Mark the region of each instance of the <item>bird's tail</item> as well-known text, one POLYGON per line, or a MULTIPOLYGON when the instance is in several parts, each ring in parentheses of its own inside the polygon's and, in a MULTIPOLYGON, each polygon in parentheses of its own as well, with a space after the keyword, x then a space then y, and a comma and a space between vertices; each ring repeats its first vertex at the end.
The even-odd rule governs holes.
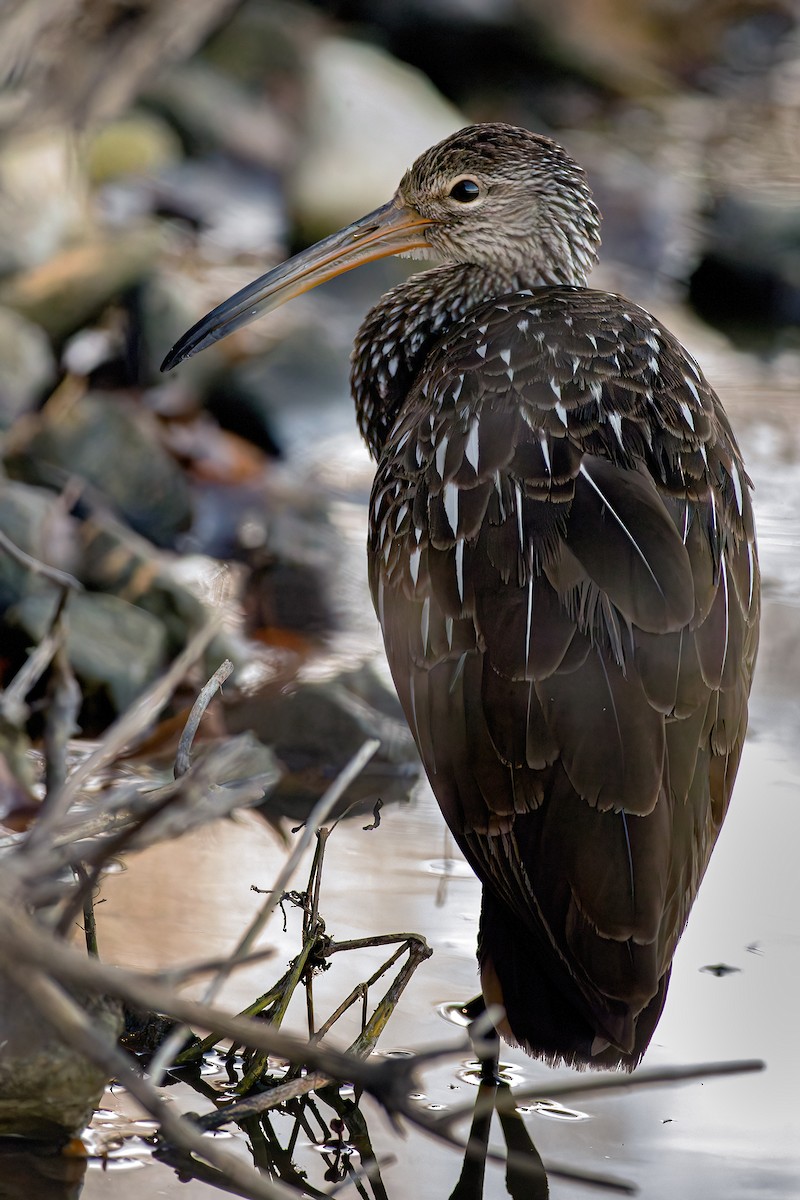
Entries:
POLYGON ((497 1028, 504 1039, 551 1063, 583 1068, 631 1070, 637 1065, 649 1043, 664 1006, 669 978, 669 969, 660 980, 658 991, 641 1011, 635 1012, 623 1003, 598 996, 595 1002, 586 997, 552 948, 517 917, 505 903, 486 888, 483 892, 478 952, 485 1003, 503 1005, 506 1017, 497 1028))

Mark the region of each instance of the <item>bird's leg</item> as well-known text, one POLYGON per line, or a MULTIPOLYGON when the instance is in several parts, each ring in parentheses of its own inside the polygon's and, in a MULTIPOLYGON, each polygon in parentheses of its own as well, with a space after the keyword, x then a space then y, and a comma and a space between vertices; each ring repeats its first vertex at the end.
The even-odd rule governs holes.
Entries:
POLYGON ((489 1134, 494 1111, 497 1086, 495 1081, 482 1079, 479 1085, 469 1136, 465 1150, 461 1173, 449 1200, 482 1200, 489 1134))
POLYGON ((498 1068, 499 1052, 499 1038, 493 1025, 487 1029, 485 998, 480 994, 462 1005, 462 1012, 469 1022, 467 1030, 480 1065, 480 1078, 483 1083, 492 1084, 499 1082, 498 1068))
POLYGON ((548 1200, 549 1188, 546 1172, 541 1158, 519 1113, 510 1087, 504 1083, 498 1083, 495 1099, 495 1108, 499 1117, 507 1150, 506 1179, 506 1189, 510 1197, 523 1197, 527 1200, 548 1200))

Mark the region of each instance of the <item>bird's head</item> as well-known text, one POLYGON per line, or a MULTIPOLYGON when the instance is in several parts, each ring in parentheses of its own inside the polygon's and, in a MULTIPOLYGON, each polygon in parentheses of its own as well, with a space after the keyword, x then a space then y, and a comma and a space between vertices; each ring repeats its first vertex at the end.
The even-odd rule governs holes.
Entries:
POLYGON ((267 273, 210 312, 178 341, 161 366, 165 371, 271 309, 333 277, 374 259, 399 254, 483 266, 531 283, 582 285, 596 260, 599 243, 599 215, 581 167, 553 140, 500 122, 467 126, 423 153, 403 177, 393 198, 386 204, 267 273))
POLYGON ((511 125, 492 123, 466 127, 423 153, 401 179, 395 200, 426 221, 425 238, 428 255, 445 261, 471 263, 551 284, 583 284, 597 257, 600 218, 583 170, 555 141, 511 125))

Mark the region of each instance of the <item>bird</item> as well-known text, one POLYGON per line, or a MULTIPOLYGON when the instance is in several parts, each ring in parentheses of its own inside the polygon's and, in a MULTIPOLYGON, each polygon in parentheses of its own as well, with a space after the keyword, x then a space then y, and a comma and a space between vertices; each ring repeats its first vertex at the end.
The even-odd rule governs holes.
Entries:
POLYGON ((376 465, 369 507, 368 575, 391 673, 433 791, 455 840, 482 884, 477 953, 483 1000, 503 1012, 496 1023, 501 1037, 552 1065, 631 1070, 640 1062, 663 1011, 674 955, 727 811, 743 747, 758 640, 759 578, 750 482, 725 409, 694 358, 657 318, 623 296, 589 288, 587 279, 600 254, 600 215, 582 167, 554 140, 526 129, 495 122, 467 126, 420 154, 386 204, 269 272, 214 309, 177 342, 163 364, 166 370, 261 314, 359 264, 396 253, 435 261, 386 293, 368 313, 355 339, 350 376, 358 425, 376 465))

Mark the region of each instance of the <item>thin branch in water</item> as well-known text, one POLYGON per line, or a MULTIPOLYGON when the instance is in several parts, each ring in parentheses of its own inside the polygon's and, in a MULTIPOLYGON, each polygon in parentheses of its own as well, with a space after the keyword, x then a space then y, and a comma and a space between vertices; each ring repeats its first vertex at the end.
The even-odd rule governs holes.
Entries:
POLYGON ((82 1008, 41 969, 30 969, 7 959, 4 966, 10 977, 28 996, 31 1002, 46 1021, 55 1028, 65 1041, 123 1084, 140 1104, 159 1122, 163 1137, 190 1155, 196 1155, 219 1172, 221 1185, 232 1184, 239 1194, 251 1200, 296 1200, 296 1193, 266 1180, 248 1167, 238 1158, 221 1150, 198 1132, 192 1123, 177 1115, 173 1107, 161 1098, 146 1078, 139 1074, 126 1054, 99 1034, 82 1008))
MULTIPOLYGON (((317 830, 341 795, 373 756, 380 744, 377 739, 370 739, 364 743, 314 807, 301 837, 281 871, 271 892, 243 935, 227 963, 217 974, 203 994, 203 1003, 211 1004, 239 960, 248 955, 288 885, 317 830)), ((158 1080, 174 1057, 178 1054, 190 1031, 186 1029, 176 1029, 161 1047, 151 1066, 152 1077, 158 1080)))

